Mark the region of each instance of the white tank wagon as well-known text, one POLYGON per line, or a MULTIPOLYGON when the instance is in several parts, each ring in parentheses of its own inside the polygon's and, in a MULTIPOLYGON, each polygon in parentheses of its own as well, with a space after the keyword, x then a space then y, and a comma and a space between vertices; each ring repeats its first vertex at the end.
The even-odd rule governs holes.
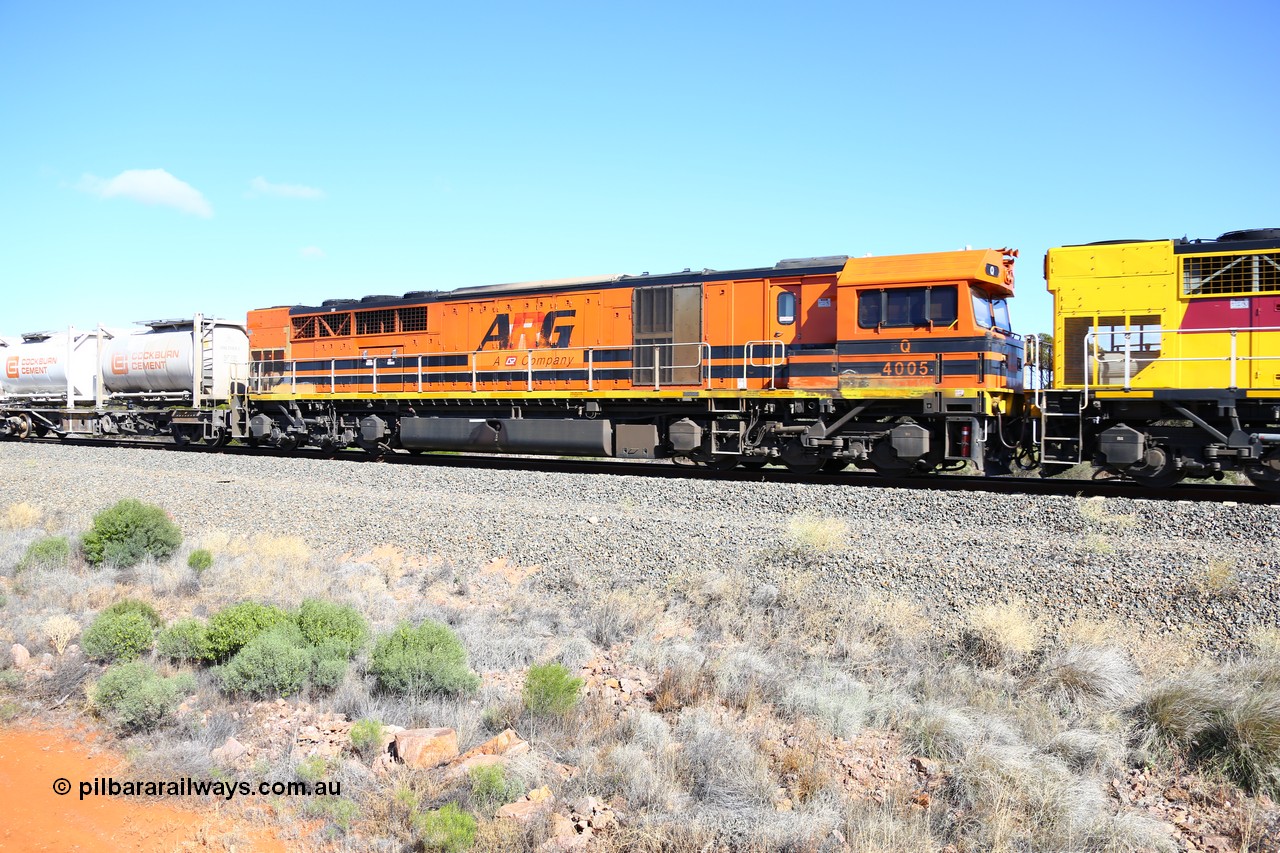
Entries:
POLYGON ((150 321, 146 331, 112 337, 104 346, 101 358, 101 373, 107 393, 136 395, 159 394, 192 394, 199 376, 201 385, 199 397, 226 400, 230 396, 233 382, 244 372, 249 360, 249 342, 243 326, 219 321, 206 321, 207 329, 198 341, 192 321, 150 321))
POLYGON ((167 435, 182 443, 193 440, 221 441, 237 431, 232 424, 242 409, 243 382, 249 359, 249 341, 243 324, 195 316, 191 319, 144 321, 141 331, 99 328, 91 332, 42 333, 23 336, 23 340, 0 339, 0 357, 4 365, 4 378, 0 380, 0 435, 19 439, 53 432, 60 436, 167 435))
POLYGON ((55 399, 81 401, 96 399, 97 379, 98 338, 96 332, 78 332, 73 327, 65 332, 41 332, 24 334, 18 341, 9 340, 3 350, 4 369, 0 389, 5 397, 39 400, 55 399))

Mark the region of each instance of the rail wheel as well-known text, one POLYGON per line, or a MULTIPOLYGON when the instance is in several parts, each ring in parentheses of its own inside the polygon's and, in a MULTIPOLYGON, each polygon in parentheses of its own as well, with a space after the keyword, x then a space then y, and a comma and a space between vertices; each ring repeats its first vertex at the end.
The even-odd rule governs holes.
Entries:
POLYGON ((29 437, 32 432, 32 422, 29 416, 25 414, 20 414, 16 416, 13 434, 16 439, 23 440, 29 437))
POLYGON ((912 462, 903 460, 898 457, 889 440, 885 438, 875 442, 868 457, 869 466, 878 474, 887 477, 904 477, 913 472, 915 466, 912 462))
POLYGON ((1262 463, 1246 470, 1246 475, 1256 488, 1273 493, 1280 493, 1280 452, 1273 452, 1263 459, 1262 463))
POLYGON ((196 441, 200 440, 200 435, 190 427, 184 425, 170 424, 170 430, 171 436, 175 444, 179 446, 187 446, 196 441))
POLYGON ((767 457, 742 457, 739 462, 739 465, 746 470, 762 470, 771 460, 767 457))
POLYGON ((823 466, 822 470, 826 473, 839 473, 849 468, 852 463, 848 460, 842 459, 833 459, 827 461, 823 466))
POLYGON ((781 453, 780 460, 790 472, 798 474, 812 474, 821 471, 825 465, 829 461, 829 457, 809 451, 796 439, 783 446, 781 453))
POLYGON ((1142 463, 1131 466, 1125 471, 1126 475, 1141 485, 1151 488, 1167 488, 1182 480, 1185 474, 1177 468, 1175 456, 1169 448, 1157 444, 1148 450, 1142 463))

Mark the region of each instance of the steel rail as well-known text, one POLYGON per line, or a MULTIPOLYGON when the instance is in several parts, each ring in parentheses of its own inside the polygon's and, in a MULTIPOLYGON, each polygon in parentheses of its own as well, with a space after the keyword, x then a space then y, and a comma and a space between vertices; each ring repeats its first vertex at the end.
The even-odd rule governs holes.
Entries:
POLYGON ((25 442, 74 446, 119 448, 351 462, 518 471, 698 479, 731 482, 761 482, 870 488, 890 488, 1006 494, 1121 497, 1140 500, 1280 504, 1280 495, 1248 486, 1184 483, 1165 488, 1151 488, 1119 478, 1067 480, 1034 476, 970 476, 938 474, 891 478, 867 471, 803 474, 776 467, 752 470, 740 468, 724 470, 665 461, 643 462, 492 454, 410 453, 396 452, 374 455, 356 448, 339 451, 307 448, 286 451, 267 447, 254 448, 242 445, 213 446, 201 444, 179 445, 168 439, 142 439, 124 440, 32 438, 25 442))

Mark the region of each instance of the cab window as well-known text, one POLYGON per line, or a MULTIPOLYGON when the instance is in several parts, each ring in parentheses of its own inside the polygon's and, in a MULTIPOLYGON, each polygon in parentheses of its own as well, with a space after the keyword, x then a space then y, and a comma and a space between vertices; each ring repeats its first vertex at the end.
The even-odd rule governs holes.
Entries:
POLYGON ((993 328, 994 320, 992 306, 986 293, 976 288, 972 289, 972 297, 975 322, 978 326, 988 329, 993 328))
POLYGON ((865 291, 859 294, 858 322, 862 328, 890 327, 917 327, 930 325, 950 326, 957 320, 957 289, 953 286, 933 286, 929 287, 900 288, 875 291, 865 291))
POLYGON ((997 299, 992 301, 993 316, 994 322, 996 328, 1004 331, 1011 331, 1011 324, 1007 299, 997 299))
POLYGON ((794 323, 796 318, 796 297, 791 291, 783 291, 778 293, 777 304, 777 322, 781 325, 790 325, 794 323))

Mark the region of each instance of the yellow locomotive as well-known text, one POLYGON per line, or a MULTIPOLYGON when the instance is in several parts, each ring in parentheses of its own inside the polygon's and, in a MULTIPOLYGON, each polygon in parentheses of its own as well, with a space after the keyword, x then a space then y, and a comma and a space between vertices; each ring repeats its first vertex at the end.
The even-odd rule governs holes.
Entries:
POLYGON ((1037 393, 1040 415, 1041 460, 1048 474, 1087 460, 1151 486, 1169 485, 1187 476, 1207 477, 1238 469, 1260 487, 1280 491, 1280 228, 1229 232, 1214 240, 1119 241, 1050 249, 1045 258, 1045 279, 1054 299, 1054 387, 1037 393))

